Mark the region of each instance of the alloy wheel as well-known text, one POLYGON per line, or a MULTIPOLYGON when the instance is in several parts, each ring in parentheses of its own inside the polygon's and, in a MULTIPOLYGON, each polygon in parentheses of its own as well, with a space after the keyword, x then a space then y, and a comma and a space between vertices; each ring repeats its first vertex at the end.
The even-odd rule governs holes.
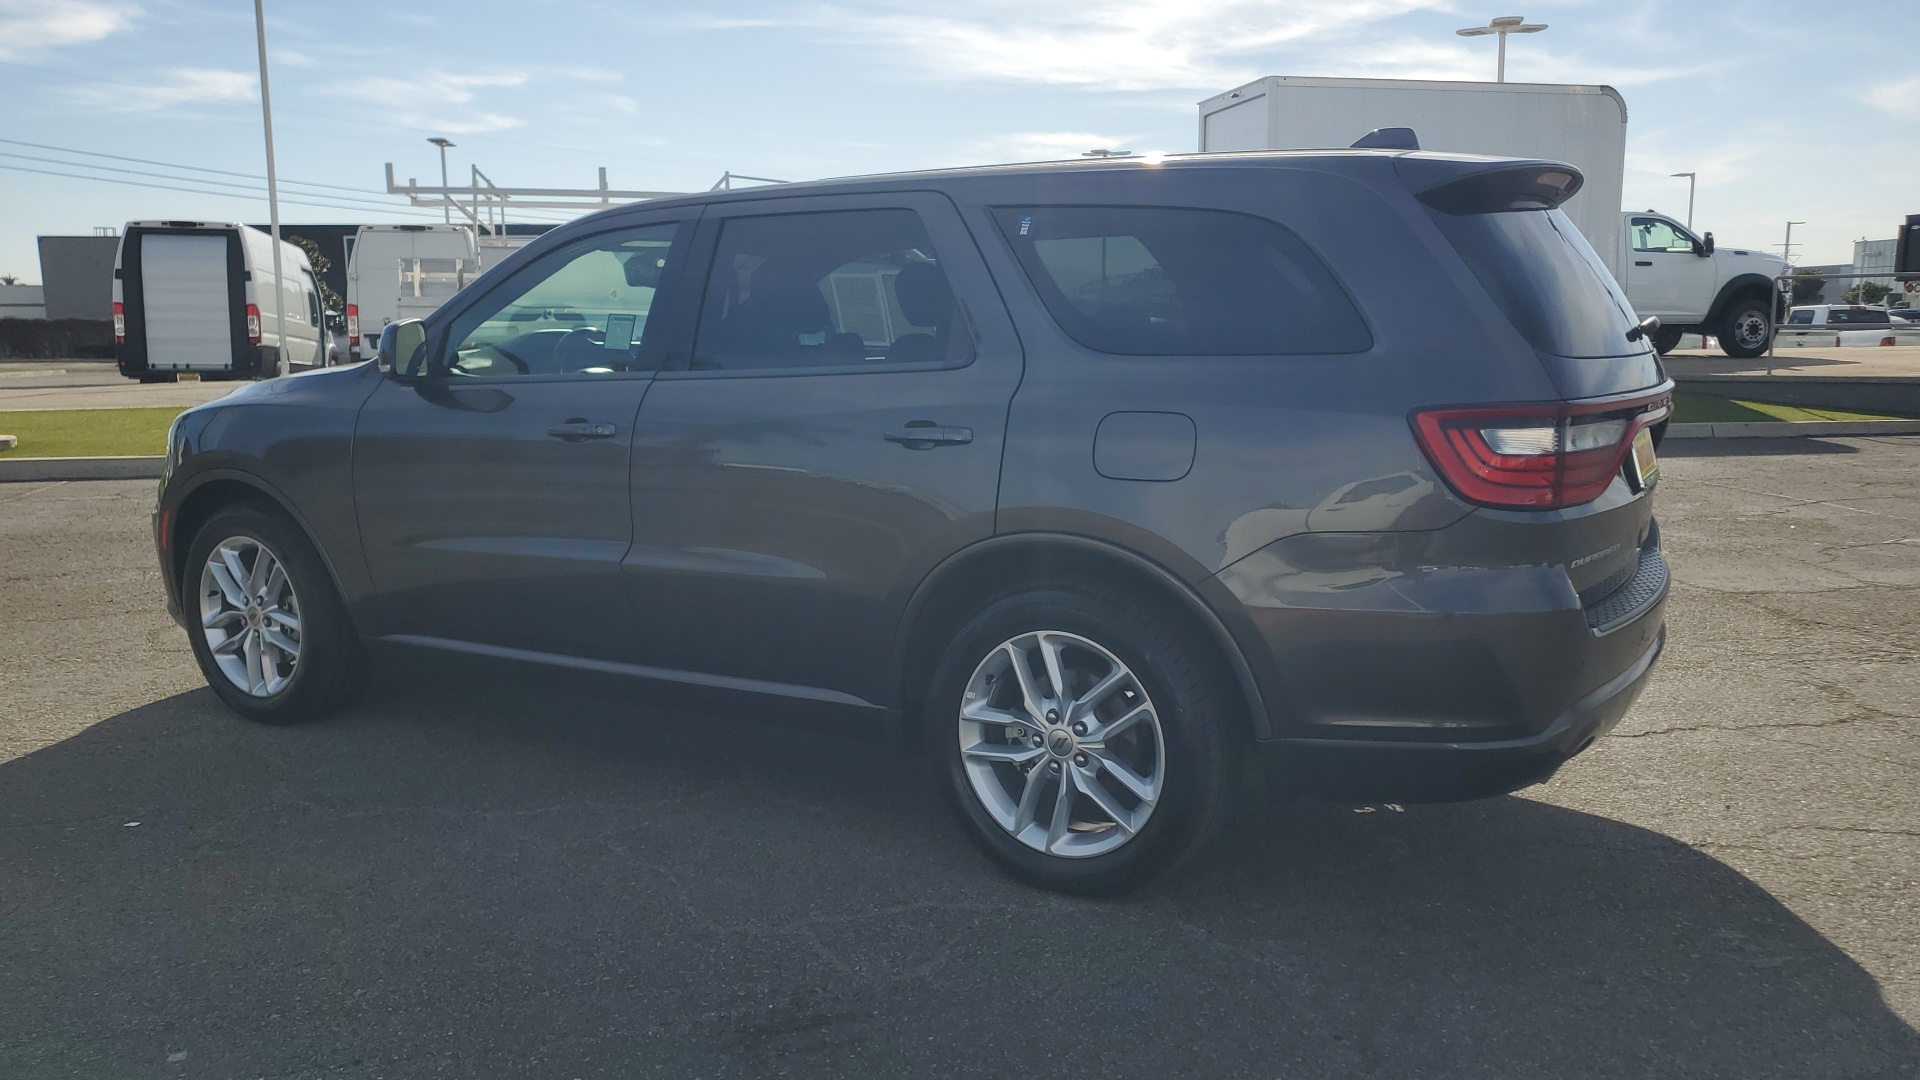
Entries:
POLYGON ((253 697, 269 697, 283 690, 294 677, 301 654, 300 604, 281 560, 260 541, 248 536, 234 536, 216 545, 210 552, 200 575, 200 616, 208 651, 224 676, 235 686, 253 697))
POLYGON ((993 648, 977 666, 967 684, 958 719, 959 748, 971 789, 982 807, 1007 832, 1028 848, 1059 857, 1082 858, 1109 853, 1139 834, 1160 800, 1165 770, 1165 748, 1160 716, 1135 673, 1110 651, 1086 637, 1059 631, 1038 631, 1014 637, 993 648))

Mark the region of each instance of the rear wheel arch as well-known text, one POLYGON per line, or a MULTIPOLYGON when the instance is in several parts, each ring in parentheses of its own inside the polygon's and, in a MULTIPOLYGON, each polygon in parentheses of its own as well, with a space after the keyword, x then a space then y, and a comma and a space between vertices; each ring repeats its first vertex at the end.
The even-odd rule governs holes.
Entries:
POLYGON ((897 700, 905 733, 920 733, 925 694, 949 638, 974 614, 999 597, 1024 589, 1082 585, 1094 590, 1119 591, 1157 606, 1207 645, 1224 673, 1233 679, 1243 714, 1238 725, 1247 741, 1270 737, 1266 700, 1240 646, 1212 608, 1190 587, 1162 566, 1128 550, 1091 538, 1060 534, 1015 534, 988 539, 952 556, 923 580, 906 607, 896 639, 897 700))

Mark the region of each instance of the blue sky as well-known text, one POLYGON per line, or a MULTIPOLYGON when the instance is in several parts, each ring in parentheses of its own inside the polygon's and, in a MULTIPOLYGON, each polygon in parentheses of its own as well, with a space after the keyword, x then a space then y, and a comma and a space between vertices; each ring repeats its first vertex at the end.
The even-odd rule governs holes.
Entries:
MULTIPOLYGON (((1095 147, 1193 151, 1198 100, 1265 74, 1487 79, 1493 71, 1491 39, 1458 39, 1451 31, 1511 12, 1551 24, 1547 33, 1512 40, 1508 76, 1516 81, 1609 83, 1630 103, 1627 205, 1685 212, 1685 183, 1666 174, 1692 169, 1701 175, 1695 222, 1730 244, 1778 245, 1785 220, 1795 219, 1796 262, 1849 261, 1853 239, 1890 236, 1903 214, 1920 212, 1920 68, 1913 59, 1913 18, 1896 34, 1887 15, 1848 15, 1828 34, 1807 5, 1765 0, 1535 0, 1514 10, 1428 0, 919 0, 695 3, 266 1, 280 171, 286 221, 432 220, 436 215, 384 213, 382 162, 427 183, 439 176, 428 136, 449 136, 456 176, 474 162, 501 185, 587 187, 603 164, 615 188, 704 190, 726 171, 790 179, 1073 155, 1095 147)), ((0 263, 0 272, 39 280, 33 237, 158 216, 266 220, 264 198, 250 194, 263 170, 252 9, 244 0, 0 0, 0 263), (113 184, 44 172, 105 175, 76 161, 159 175, 113 174, 118 180, 237 193, 239 198, 113 184), (202 168, 204 173, 87 155, 76 150, 202 168)))

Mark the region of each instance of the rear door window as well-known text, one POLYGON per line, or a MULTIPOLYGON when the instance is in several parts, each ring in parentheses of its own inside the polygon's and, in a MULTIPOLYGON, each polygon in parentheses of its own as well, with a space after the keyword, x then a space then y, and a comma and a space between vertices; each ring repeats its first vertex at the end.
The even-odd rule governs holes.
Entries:
POLYGON ((724 222, 705 290, 691 366, 697 370, 755 370, 881 364, 963 365, 973 358, 973 340, 961 318, 945 270, 918 214, 904 207, 737 217, 724 222))
POLYGON ((1184 208, 1036 206, 997 209, 996 219, 1050 315, 1071 338, 1092 350, 1119 355, 1256 355, 1360 353, 1372 348, 1373 339, 1357 307, 1326 265, 1295 234, 1271 220, 1233 212, 1184 208))

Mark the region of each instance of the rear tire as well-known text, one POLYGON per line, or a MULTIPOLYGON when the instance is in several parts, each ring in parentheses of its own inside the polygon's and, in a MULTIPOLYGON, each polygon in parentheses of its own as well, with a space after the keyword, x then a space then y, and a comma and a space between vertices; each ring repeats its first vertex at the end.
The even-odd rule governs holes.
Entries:
POLYGON ((219 510, 202 525, 189 546, 181 585, 190 641, 196 658, 211 688, 228 706, 248 719, 271 724, 292 724, 318 719, 345 702, 360 684, 364 663, 362 648, 323 561, 303 532, 280 512, 245 504, 219 510))
POLYGON ((1751 358, 1764 354, 1771 343, 1773 332, 1773 312, 1771 303, 1765 298, 1747 296, 1734 300, 1722 317, 1717 334, 1723 353, 1732 358, 1751 358))
POLYGON ((955 634, 936 671, 926 709, 928 750, 962 828, 980 849, 1009 873, 1039 887, 1083 895, 1108 895, 1138 888, 1171 872, 1206 844, 1229 816, 1239 754, 1230 679, 1222 674, 1209 648, 1164 615, 1130 596, 1065 585, 1009 594, 991 602, 955 634), (1064 696, 1052 686, 1056 669, 1067 687, 1064 696), (1025 681, 1013 665, 1028 660, 1025 681))

